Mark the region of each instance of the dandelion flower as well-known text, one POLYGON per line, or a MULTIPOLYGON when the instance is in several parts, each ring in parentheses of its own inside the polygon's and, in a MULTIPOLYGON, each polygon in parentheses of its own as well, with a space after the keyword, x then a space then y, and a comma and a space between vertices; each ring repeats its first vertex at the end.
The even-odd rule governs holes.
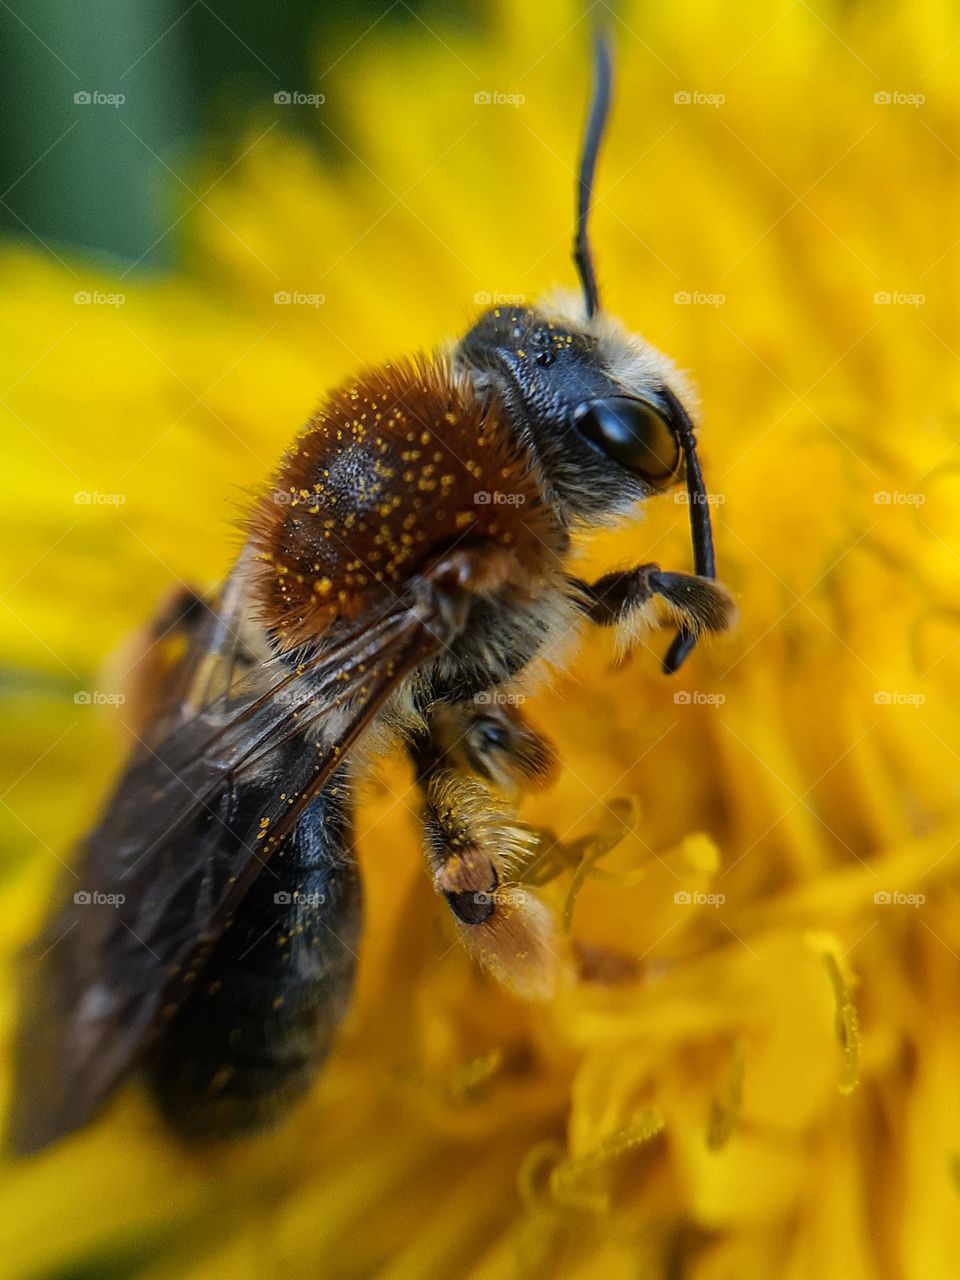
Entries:
MULTIPOLYGON (((628 9, 617 20, 619 98, 600 173, 594 234, 606 307, 690 369, 703 401, 702 443, 723 577, 741 603, 742 626, 668 680, 659 675, 655 636, 620 664, 606 637, 587 637, 569 671, 526 708, 562 750, 557 782, 523 811, 550 846, 539 890, 580 955, 580 978, 546 1002, 523 1002, 482 975, 458 946, 422 872, 409 778, 397 762, 364 790, 359 848, 369 901, 357 996, 336 1050, 305 1103, 281 1130, 220 1153, 183 1153, 133 1086, 92 1127, 27 1163, 6 1162, 0 1175, 0 1275, 211 1276, 556 1277, 931 1277, 955 1275, 960 1259, 959 807, 955 695, 960 677, 960 528, 956 425, 960 393, 957 218, 960 27, 949 8, 749 7, 685 3, 628 9)), ((324 389, 355 368, 461 333, 485 295, 533 297, 569 274, 572 171, 586 89, 585 25, 577 8, 506 2, 473 34, 441 28, 370 34, 331 73, 318 126, 345 154, 332 171, 266 111, 185 222, 187 270, 159 281, 8 250, 0 308, 7 463, 2 476, 4 720, 3 1038, 10 1040, 13 955, 35 927, 60 862, 119 764, 121 707, 96 708, 100 662, 177 581, 209 586, 230 564, 230 506, 263 477, 324 389), (75 306, 77 290, 126 295, 122 306, 75 306)), ((647 561, 688 568, 686 509, 669 497, 649 502, 644 519, 582 548, 588 570, 647 561)))

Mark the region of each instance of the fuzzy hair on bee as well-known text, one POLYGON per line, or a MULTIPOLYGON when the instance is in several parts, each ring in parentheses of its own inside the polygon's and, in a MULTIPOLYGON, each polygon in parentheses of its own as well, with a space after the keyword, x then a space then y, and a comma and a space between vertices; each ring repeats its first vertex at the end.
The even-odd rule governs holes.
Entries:
POLYGON ((460 936, 481 967, 520 996, 542 999, 553 992, 563 963, 554 922, 547 908, 512 876, 530 855, 536 839, 481 783, 467 775, 450 770, 433 775, 425 797, 424 814, 425 850, 435 887, 454 906, 460 936))
POLYGON ((235 1138, 275 1125, 307 1093, 349 1007, 363 931, 363 889, 354 846, 356 783, 387 743, 406 754, 416 782, 425 869, 471 961, 522 999, 545 999, 571 976, 578 949, 563 942, 551 913, 520 874, 537 856, 536 838, 518 817, 523 793, 556 783, 559 754, 519 709, 537 671, 569 662, 578 633, 590 625, 614 629, 622 646, 665 623, 677 629, 662 666, 673 673, 704 635, 726 631, 736 619, 732 597, 717 581, 709 511, 687 382, 668 359, 602 311, 587 230, 593 177, 612 94, 609 44, 595 43, 594 88, 580 163, 574 257, 584 296, 554 295, 537 306, 493 307, 455 343, 363 371, 328 394, 294 440, 245 518, 243 546, 221 590, 207 599, 189 591, 166 604, 138 641, 145 653, 133 751, 94 825, 74 854, 79 881, 65 882, 38 939, 23 957, 9 1141, 19 1153, 35 1152, 91 1121, 126 1080, 139 1075, 172 1133, 195 1143, 235 1138), (586 582, 569 571, 574 539, 633 515, 641 503, 683 482, 687 487, 694 573, 643 563, 586 582))
POLYGON ((250 586, 258 616, 285 650, 316 641, 334 622, 352 620, 395 599, 423 558, 468 537, 511 552, 531 577, 544 575, 557 564, 560 549, 553 514, 545 500, 535 458, 504 426, 499 405, 480 400, 470 378, 442 355, 397 361, 364 373, 325 400, 282 460, 271 488, 256 505, 247 524, 253 556, 250 586), (498 501, 486 502, 489 482, 496 482, 498 501))

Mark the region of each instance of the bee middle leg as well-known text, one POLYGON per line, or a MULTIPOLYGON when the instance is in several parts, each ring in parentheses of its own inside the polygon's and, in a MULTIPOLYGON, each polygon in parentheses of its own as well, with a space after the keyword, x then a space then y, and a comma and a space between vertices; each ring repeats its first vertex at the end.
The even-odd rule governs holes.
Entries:
POLYGON ((517 821, 514 802, 520 790, 545 786, 557 764, 553 749, 511 706, 473 702, 435 707, 427 714, 425 728, 407 744, 422 795, 422 824, 428 868, 436 891, 444 897, 464 943, 485 970, 519 994, 540 998, 553 989, 557 968, 551 918, 542 903, 515 879, 515 871, 531 852, 536 838, 517 821))

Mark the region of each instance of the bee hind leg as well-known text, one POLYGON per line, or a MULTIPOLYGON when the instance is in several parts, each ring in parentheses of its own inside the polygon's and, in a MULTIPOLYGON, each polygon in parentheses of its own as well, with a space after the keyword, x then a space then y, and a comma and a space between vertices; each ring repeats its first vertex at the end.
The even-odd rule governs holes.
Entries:
POLYGON ((528 857, 537 838, 518 822, 512 805, 503 793, 546 784, 555 765, 553 749, 510 706, 469 704, 435 707, 428 715, 427 729, 410 743, 409 752, 413 760, 422 797, 421 818, 427 864, 436 892, 443 896, 467 949, 487 972, 521 996, 544 997, 553 989, 558 967, 551 917, 541 902, 512 876, 519 864, 528 857))

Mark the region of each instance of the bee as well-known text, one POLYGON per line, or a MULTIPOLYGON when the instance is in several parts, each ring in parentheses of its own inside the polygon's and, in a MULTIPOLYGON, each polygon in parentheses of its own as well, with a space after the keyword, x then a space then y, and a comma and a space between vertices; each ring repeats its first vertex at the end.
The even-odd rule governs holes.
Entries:
POLYGON ((154 652, 176 650, 158 667, 131 756, 96 824, 79 846, 76 875, 24 962, 10 1135, 15 1150, 34 1152, 89 1122, 123 1081, 140 1072, 171 1130, 193 1142, 235 1137, 277 1123, 309 1088, 349 1004, 361 931, 362 890, 354 849, 353 785, 374 742, 397 741, 410 758, 421 800, 427 871, 469 950, 485 969, 522 996, 544 996, 555 978, 550 912, 514 874, 532 838, 516 817, 517 796, 552 776, 556 754, 502 690, 520 688, 539 659, 554 657, 583 624, 611 627, 629 645, 645 627, 675 625, 663 670, 674 673, 704 632, 722 632, 735 620, 732 597, 716 580, 709 511, 685 382, 669 360, 602 311, 587 231, 594 174, 611 102, 611 56, 601 36, 595 42, 593 89, 579 166, 574 257, 583 297, 488 309, 452 347, 364 371, 328 396, 294 441, 248 514, 239 558, 215 598, 184 594, 153 623, 154 652), (686 481, 695 572, 687 575, 647 563, 586 582, 567 571, 573 536, 630 516, 641 502, 686 481))

